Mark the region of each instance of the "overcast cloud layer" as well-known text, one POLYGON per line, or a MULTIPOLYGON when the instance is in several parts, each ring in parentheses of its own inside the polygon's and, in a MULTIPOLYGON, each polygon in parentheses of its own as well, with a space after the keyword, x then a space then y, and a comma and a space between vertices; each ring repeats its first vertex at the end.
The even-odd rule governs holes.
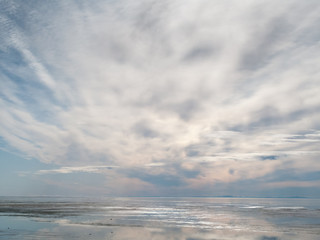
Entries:
MULTIPOLYGON (((206 0, 118 1, 8 1, 2 0, 0 4, 0 90, 2 149, 33 159, 56 166, 54 169, 22 174, 33 174, 41 181, 57 175, 88 173, 85 177, 89 179, 99 174, 99 185, 85 187, 80 191, 106 194, 133 195, 201 195, 238 194, 250 188, 249 195, 262 195, 287 189, 292 196, 298 189, 308 189, 316 196, 320 196, 320 66, 320 1, 210 1, 206 0)), ((55 180, 49 184, 62 184, 55 180)), ((59 187, 67 188, 67 182, 59 187)))

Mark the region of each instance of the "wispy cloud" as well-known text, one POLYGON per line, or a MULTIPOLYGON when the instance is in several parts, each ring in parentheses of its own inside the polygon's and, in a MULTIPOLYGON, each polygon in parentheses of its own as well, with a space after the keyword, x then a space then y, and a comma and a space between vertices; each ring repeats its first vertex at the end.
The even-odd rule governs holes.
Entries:
POLYGON ((174 179, 185 188, 221 182, 234 182, 247 178, 254 179, 286 167, 289 163, 300 171, 307 172, 319 168, 320 128, 319 67, 320 55, 318 27, 320 6, 316 1, 285 1, 281 3, 274 1, 160 1, 147 0, 136 2, 122 0, 118 1, 96 1, 90 4, 86 1, 25 3, 17 1, 3 2, 0 12, 0 99, 1 115, 0 134, 11 150, 46 163, 59 164, 61 168, 39 171, 37 174, 86 172, 99 173, 111 166, 118 166, 124 169, 140 169, 135 171, 114 171, 114 178, 123 183, 133 180, 147 188, 149 183, 174 179), (187 171, 197 172, 194 177, 188 178, 187 171), (308 162, 308 166, 302 166, 301 160, 308 162))
POLYGON ((105 171, 106 170, 110 170, 114 168, 117 168, 117 166, 82 166, 80 167, 63 167, 56 169, 44 170, 40 170, 35 173, 36 174, 41 174, 60 173, 64 174, 78 172, 97 173, 101 173, 105 171))

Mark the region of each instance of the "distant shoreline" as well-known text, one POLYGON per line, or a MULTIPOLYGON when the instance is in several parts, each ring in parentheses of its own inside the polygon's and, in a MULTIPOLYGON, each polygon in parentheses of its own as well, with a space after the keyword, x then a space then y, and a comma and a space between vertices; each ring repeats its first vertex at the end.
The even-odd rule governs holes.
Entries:
POLYGON ((282 196, 284 197, 278 196, 266 196, 262 197, 246 196, 234 196, 230 195, 214 196, 73 196, 53 195, 11 195, 13 196, 7 195, 0 195, 0 197, 8 198, 12 197, 13 198, 20 198, 18 197, 25 198, 228 198, 259 199, 320 199, 320 198, 315 197, 299 196, 282 196))

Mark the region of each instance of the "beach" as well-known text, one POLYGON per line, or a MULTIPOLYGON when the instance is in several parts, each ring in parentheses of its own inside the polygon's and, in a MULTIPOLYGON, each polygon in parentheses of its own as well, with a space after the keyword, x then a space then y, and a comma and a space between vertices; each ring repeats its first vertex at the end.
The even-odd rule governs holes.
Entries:
POLYGON ((320 235, 320 207, 317 199, 258 199, 236 198, 93 198, 35 197, 2 197, 0 201, 0 239, 112 239, 116 240, 133 239, 155 239, 159 240, 172 239, 198 240, 211 239, 248 239, 263 240, 296 239, 317 240, 320 235))

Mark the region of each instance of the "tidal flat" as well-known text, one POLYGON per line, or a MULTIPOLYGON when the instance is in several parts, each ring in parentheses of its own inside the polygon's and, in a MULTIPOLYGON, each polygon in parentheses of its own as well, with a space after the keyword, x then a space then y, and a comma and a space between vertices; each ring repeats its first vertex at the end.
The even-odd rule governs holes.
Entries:
POLYGON ((318 199, 277 199, 233 198, 121 198, 47 197, 0 197, 0 239, 105 239, 122 240, 127 239, 188 240, 225 239, 270 240, 289 240, 296 239, 315 240, 320 238, 320 204, 318 199))

